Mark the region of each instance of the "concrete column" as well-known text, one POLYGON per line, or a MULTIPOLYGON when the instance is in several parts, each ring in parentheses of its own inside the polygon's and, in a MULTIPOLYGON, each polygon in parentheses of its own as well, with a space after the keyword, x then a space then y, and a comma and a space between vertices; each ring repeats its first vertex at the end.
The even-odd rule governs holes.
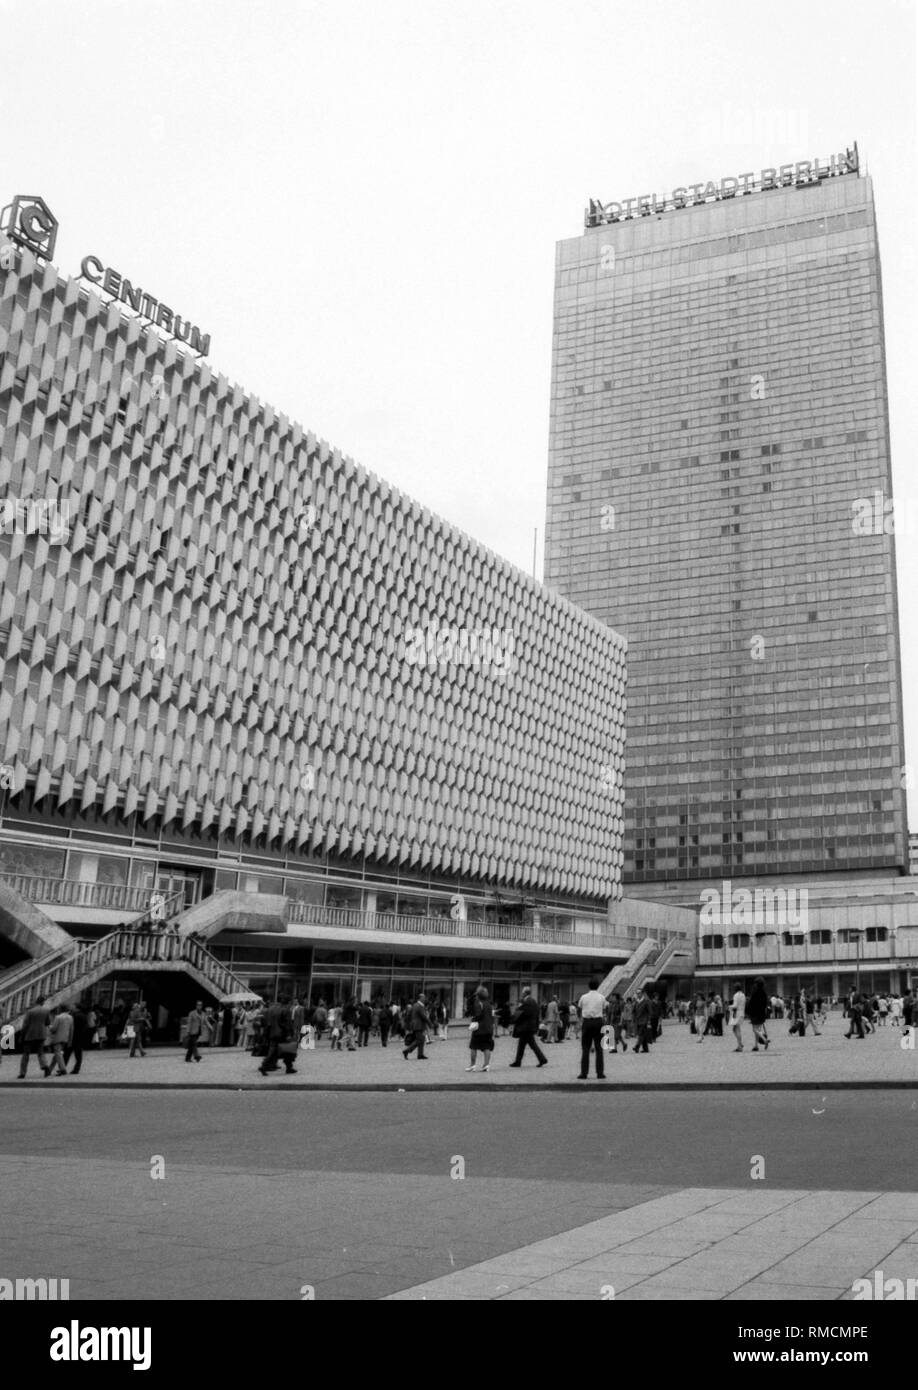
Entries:
POLYGON ((465 996, 468 985, 467 980, 455 980, 453 987, 453 1000, 450 1018, 460 1022, 464 1016, 465 996))

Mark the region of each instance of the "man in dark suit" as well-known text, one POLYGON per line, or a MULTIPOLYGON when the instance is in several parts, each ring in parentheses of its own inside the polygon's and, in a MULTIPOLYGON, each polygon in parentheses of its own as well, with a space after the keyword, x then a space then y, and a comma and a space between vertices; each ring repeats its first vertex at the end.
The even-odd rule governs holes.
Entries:
POLYGON ((293 1023, 289 998, 283 996, 268 1008, 265 1021, 268 1040, 268 1052, 258 1070, 261 1076, 278 1069, 278 1059, 283 1060, 285 1067, 285 1075, 296 1072, 293 1065, 294 1055, 290 1050, 282 1052, 282 1047, 287 1046, 293 1041, 293 1023))
POLYGON ((645 991, 641 988, 634 1009, 634 1020, 637 1030, 638 1039, 632 1055, 636 1055, 641 1052, 647 1053, 649 1049, 648 1044, 651 1039, 652 1017, 651 1001, 645 991))
POLYGON ((46 1078, 51 1075, 51 1068, 46 1059, 46 1046, 50 1023, 50 1012, 45 1006, 44 996, 39 996, 34 1004, 26 1013, 22 1029, 22 1051, 19 1075, 20 1080, 26 1076, 30 1055, 37 1055, 40 1067, 46 1078))
POLYGON ((69 1063, 71 1055, 75 1062, 71 1074, 78 1074, 81 1068, 84 1048, 89 1048, 91 1037, 87 1013, 78 1005, 72 1009, 73 1025, 73 1033, 71 1042, 64 1055, 65 1065, 69 1063))
POLYGON ((513 1034, 518 1040, 516 1060, 509 1065, 512 1067, 520 1067, 526 1047, 530 1047, 535 1054, 540 1067, 546 1065, 548 1060, 540 1048, 536 1039, 539 1026, 539 1008, 528 986, 522 990, 520 1001, 513 1021, 513 1034))
POLYGON ((409 1029, 413 1036, 411 1040, 403 1050, 403 1056, 407 1059, 410 1053, 417 1049, 417 1060, 430 1060, 426 1056, 424 1050, 427 1031, 430 1025, 430 1018, 426 1005, 426 996, 420 992, 409 1013, 409 1029))

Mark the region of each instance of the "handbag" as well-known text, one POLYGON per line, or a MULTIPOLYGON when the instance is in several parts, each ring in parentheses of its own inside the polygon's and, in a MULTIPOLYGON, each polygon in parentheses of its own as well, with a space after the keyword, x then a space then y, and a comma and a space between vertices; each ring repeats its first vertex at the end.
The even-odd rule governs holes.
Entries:
POLYGON ((132 1041, 135 1037, 135 1029, 131 1024, 127 1024, 121 1036, 120 1040, 132 1041))

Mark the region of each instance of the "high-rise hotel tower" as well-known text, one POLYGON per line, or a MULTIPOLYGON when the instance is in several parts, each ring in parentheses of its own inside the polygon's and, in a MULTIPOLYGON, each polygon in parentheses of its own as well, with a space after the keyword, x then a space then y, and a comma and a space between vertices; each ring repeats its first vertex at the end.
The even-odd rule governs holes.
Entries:
POLYGON ((590 203, 583 235, 558 243, 556 268, 545 582, 615 627, 629 642, 625 880, 633 884, 779 874, 898 872, 907 860, 901 691, 880 260, 871 180, 860 173, 856 147, 844 154, 613 204, 590 203))

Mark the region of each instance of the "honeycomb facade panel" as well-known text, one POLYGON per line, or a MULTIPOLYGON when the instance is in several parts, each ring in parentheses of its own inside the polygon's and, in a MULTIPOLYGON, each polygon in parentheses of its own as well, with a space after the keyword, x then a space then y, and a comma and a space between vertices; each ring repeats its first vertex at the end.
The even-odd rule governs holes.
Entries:
POLYGON ((620 896, 624 733, 625 644, 622 638, 335 450, 84 289, 17 250, 11 270, 0 270, 0 456, 6 523, 0 531, 0 760, 15 768, 14 784, 63 808, 98 810, 239 836, 252 843, 352 857, 598 900, 620 896))

